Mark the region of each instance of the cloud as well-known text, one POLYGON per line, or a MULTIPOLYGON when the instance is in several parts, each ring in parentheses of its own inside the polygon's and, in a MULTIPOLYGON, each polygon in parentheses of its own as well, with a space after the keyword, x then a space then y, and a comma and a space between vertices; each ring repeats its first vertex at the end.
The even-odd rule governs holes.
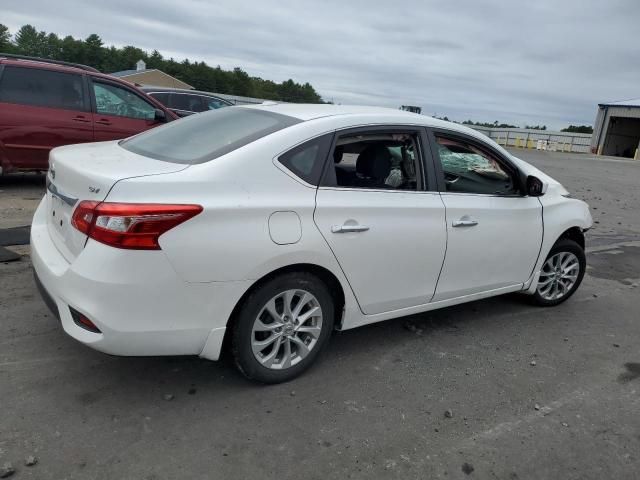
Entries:
POLYGON ((26 22, 41 30, 83 38, 97 32, 106 44, 133 45, 179 59, 201 60, 226 68, 241 67, 252 75, 280 81, 292 78, 299 82, 310 82, 325 99, 343 103, 371 104, 397 107, 402 104, 421 105, 425 113, 443 115, 459 120, 502 121, 523 124, 543 123, 558 128, 571 123, 592 123, 598 102, 640 96, 639 43, 632 39, 640 13, 640 3, 635 0, 611 0, 586 4, 580 0, 521 2, 461 0, 355 1, 326 1, 186 0, 179 2, 164 0, 111 1, 67 0, 63 3, 46 0, 3 0, 2 21, 14 32, 26 22))

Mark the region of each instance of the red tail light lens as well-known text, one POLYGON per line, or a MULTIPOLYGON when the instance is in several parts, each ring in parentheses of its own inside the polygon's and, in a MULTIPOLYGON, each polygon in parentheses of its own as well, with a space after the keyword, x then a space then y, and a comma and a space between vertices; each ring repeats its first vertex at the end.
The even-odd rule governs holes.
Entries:
POLYGON ((162 234, 200 213, 203 209, 200 205, 146 204, 118 203, 87 201, 82 201, 74 211, 71 222, 74 227, 96 241, 118 248, 129 249, 160 250, 158 239, 162 234))
POLYGON ((90 331, 94 333, 102 333, 98 327, 87 317, 79 312, 70 307, 70 312, 74 323, 84 329, 90 331))

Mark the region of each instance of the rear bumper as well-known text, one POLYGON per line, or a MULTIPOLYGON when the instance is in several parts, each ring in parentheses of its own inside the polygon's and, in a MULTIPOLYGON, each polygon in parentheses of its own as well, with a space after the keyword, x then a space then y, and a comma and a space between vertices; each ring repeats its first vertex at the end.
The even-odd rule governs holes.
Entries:
POLYGON ((42 299, 56 319, 60 320, 60 313, 57 305, 55 301, 43 285, 34 268, 33 273, 34 277, 34 281, 42 299))
POLYGON ((63 328, 71 337, 95 349, 109 354, 131 356, 164 355, 202 355, 214 360, 218 358, 227 321, 236 303, 248 286, 248 282, 217 282, 190 284, 179 278, 162 251, 137 251, 116 249, 90 240, 80 254, 70 264, 58 251, 48 232, 44 203, 40 204, 34 216, 31 232, 31 256, 37 284, 45 302, 53 312, 57 312, 63 328), (95 333, 78 326, 71 316, 70 307, 88 317, 102 332, 95 333))

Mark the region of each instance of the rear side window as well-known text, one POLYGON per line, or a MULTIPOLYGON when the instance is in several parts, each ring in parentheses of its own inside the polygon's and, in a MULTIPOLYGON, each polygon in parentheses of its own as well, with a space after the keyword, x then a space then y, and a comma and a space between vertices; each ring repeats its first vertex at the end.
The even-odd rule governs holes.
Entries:
POLYGON ((337 138, 336 143, 332 156, 333 161, 328 166, 323 185, 333 187, 358 189, 400 190, 415 191, 420 188, 420 150, 419 133, 414 130, 395 129, 388 132, 379 129, 370 131, 359 131, 354 134, 341 135, 337 138))
POLYGON ((169 93, 160 92, 158 93, 150 93, 149 95, 160 102, 161 103, 166 107, 170 106, 169 105, 169 93))
POLYGON ((192 112, 200 112, 205 110, 201 96, 178 93, 171 94, 171 108, 192 112))
POLYGON ((30 68, 25 68, 9 66, 5 66, 0 81, 0 102, 61 109, 86 111, 88 106, 84 93, 82 75, 30 68))
POLYGON ((310 184, 317 186, 319 183, 323 167, 331 145, 332 135, 324 135, 300 145, 280 156, 277 160, 298 177, 310 184))
POLYGON ((270 134, 300 122, 297 118, 261 110, 238 107, 233 108, 224 108, 188 117, 148 131, 121 142, 120 145, 131 152, 160 160, 184 164, 198 164, 214 159, 270 134))

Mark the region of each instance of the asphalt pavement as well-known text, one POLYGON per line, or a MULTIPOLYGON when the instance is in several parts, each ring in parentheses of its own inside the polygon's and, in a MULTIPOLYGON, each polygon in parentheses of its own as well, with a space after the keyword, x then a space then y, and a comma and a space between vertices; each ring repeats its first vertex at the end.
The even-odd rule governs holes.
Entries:
MULTIPOLYGON (((65 335, 36 292, 27 254, 19 261, 0 265, 0 466, 10 461, 17 479, 332 479, 361 478, 636 479, 640 470, 640 235, 640 163, 578 155, 520 150, 515 153, 561 181, 574 195, 591 203, 595 223, 587 238, 589 270, 579 291, 567 302, 556 308, 534 308, 513 294, 337 333, 319 362, 298 380, 275 386, 259 386, 243 379, 226 358, 217 363, 189 357, 117 358, 93 351, 65 335), (28 455, 38 460, 32 467, 24 464, 28 455)), ((19 176, 20 180, 0 179, 0 211, 10 203, 17 216, 4 222, 8 226, 19 226, 43 188, 42 177, 19 176), (17 205, 20 198, 32 203, 17 205)))

